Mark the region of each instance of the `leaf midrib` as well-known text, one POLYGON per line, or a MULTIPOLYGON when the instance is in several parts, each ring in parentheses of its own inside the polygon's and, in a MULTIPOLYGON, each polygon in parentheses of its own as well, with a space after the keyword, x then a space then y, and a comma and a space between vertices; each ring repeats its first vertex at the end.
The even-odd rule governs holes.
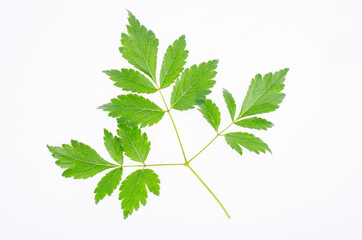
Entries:
MULTIPOLYGON (((177 53, 175 55, 171 57, 171 62, 165 73, 163 78, 161 79, 160 77, 160 87, 164 87, 165 79, 170 75, 175 72, 176 72, 177 69, 171 72, 170 71, 171 67, 173 67, 173 65, 174 65, 176 61, 175 60, 178 55, 180 48, 181 47, 177 48, 175 52, 177 53)), ((169 81, 172 83, 172 80, 169 81)), ((162 67, 161 65, 161 69, 162 71, 162 67)))
MULTIPOLYGON (((174 101, 174 105, 173 103, 170 108, 173 108, 181 98, 183 98, 186 93, 192 88, 195 87, 193 86, 197 84, 195 83, 197 83, 202 79, 201 75, 200 78, 196 81, 195 81, 193 85, 192 85, 185 91, 184 92, 178 99, 175 103, 174 101)), ((211 68, 212 64, 208 66, 206 71, 204 72, 209 72, 207 71, 211 68)))
POLYGON ((270 87, 265 90, 257 99, 257 100, 252 103, 254 104, 251 104, 249 108, 245 111, 243 112, 244 111, 240 111, 244 113, 240 114, 239 113, 239 117, 235 120, 238 120, 243 117, 244 114, 249 111, 249 109, 253 107, 256 103, 257 102, 261 99, 260 98, 264 96, 266 92, 270 90, 274 85, 275 84, 277 83, 280 78, 279 78, 271 85, 270 86, 270 87))
MULTIPOLYGON (((91 160, 93 160, 93 162, 88 161, 81 159, 82 158, 72 156, 71 158, 65 155, 57 153, 60 155, 60 156, 72 159, 74 161, 76 161, 91 165, 100 166, 114 167, 118 165, 116 165, 111 163, 107 164, 104 164, 100 163, 96 160, 99 160, 92 157, 89 157, 89 154, 85 153, 82 154, 86 154, 90 159, 91 160)), ((107 162, 107 161, 100 157, 101 160, 107 162)))
MULTIPOLYGON (((107 188, 106 187, 114 178, 118 173, 117 170, 119 169, 117 169, 110 171, 108 174, 112 173, 109 177, 105 184, 101 188, 97 187, 99 190, 103 190, 107 188)), ((108 193, 107 191, 106 196, 108 193)))

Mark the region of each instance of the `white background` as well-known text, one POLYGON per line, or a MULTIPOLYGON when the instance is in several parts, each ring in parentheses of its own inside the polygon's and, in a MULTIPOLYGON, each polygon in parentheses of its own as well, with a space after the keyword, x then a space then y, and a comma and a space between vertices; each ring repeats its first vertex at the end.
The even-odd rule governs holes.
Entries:
MULTIPOLYGON (((1 148, 0 181, 1 187, 0 210, 0 239, 279 239, 362 239, 362 185, 361 137, 362 1, 254 1, 30 1, 8 0, 0 3, 0 60, 1 148), (179 166, 154 168, 162 180, 160 197, 150 196, 146 207, 142 207, 124 222, 117 193, 95 205, 93 191, 101 175, 85 180, 74 180, 61 177, 62 170, 54 164, 54 160, 46 148, 46 144, 59 145, 74 139, 87 143, 109 160, 102 141, 103 127, 116 131, 115 121, 96 108, 121 93, 101 71, 113 68, 131 67, 118 52, 120 36, 126 29, 127 9, 131 10, 142 23, 155 32, 160 41, 158 67, 167 46, 182 34, 186 35, 189 54, 187 66, 212 59, 219 59, 217 83, 210 97, 219 105, 222 113, 222 128, 229 124, 229 116, 222 98, 222 87, 231 91, 240 107, 250 81, 256 73, 265 73, 289 67, 285 91, 286 97, 278 111, 263 115, 276 126, 267 132, 251 131, 268 143, 274 154, 257 155, 246 151, 242 157, 228 147, 221 137, 195 160, 192 166, 219 197, 230 213, 231 219, 227 219, 220 207, 188 169, 179 166)), ((214 136, 213 130, 195 109, 187 112, 172 111, 188 157, 192 156, 214 136)), ((153 144, 147 163, 182 162, 182 156, 169 118, 166 114, 160 124, 144 130, 153 144)), ((149 97, 161 106, 159 95, 149 97)))

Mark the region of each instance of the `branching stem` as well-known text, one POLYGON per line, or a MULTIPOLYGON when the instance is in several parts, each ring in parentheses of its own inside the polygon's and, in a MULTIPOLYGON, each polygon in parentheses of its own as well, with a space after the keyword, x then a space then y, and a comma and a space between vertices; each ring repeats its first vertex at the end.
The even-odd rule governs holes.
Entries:
POLYGON ((189 163, 194 159, 201 153, 212 143, 225 131, 229 128, 235 123, 233 122, 229 125, 223 130, 216 135, 206 146, 199 151, 196 155, 191 158, 188 162, 189 163))
POLYGON ((230 216, 225 208, 221 202, 207 185, 199 176, 189 165, 188 163, 173 163, 169 164, 151 164, 129 165, 124 165, 119 167, 139 167, 146 168, 144 167, 162 166, 187 166, 198 179, 204 186, 214 198, 218 203, 223 210, 229 219, 230 217, 230 216))
POLYGON ((169 164, 150 164, 134 165, 123 165, 120 167, 142 167, 157 166, 169 166, 180 165, 184 166, 186 164, 182 163, 173 163, 169 164))
POLYGON ((232 123, 214 137, 206 146, 193 157, 188 161, 187 160, 185 152, 177 129, 174 121, 170 112, 172 105, 169 109, 167 105, 167 104, 159 87, 155 80, 155 83, 157 87, 157 89, 160 94, 164 104, 166 108, 166 112, 167 112, 170 118, 177 136, 178 140, 185 162, 185 163, 157 164, 129 165, 125 165, 121 167, 143 167, 143 168, 151 166, 187 166, 198 179, 215 199, 221 207, 227 216, 229 218, 231 217, 230 216, 225 208, 220 201, 207 185, 198 175, 189 165, 189 163, 208 147, 212 142, 226 130, 233 125, 234 122, 232 123))
POLYGON ((180 137, 178 132, 174 121, 170 112, 170 109, 169 109, 160 89, 158 89, 158 93, 159 92, 161 96, 165 106, 167 110, 166 112, 167 112, 171 120, 175 131, 179 142, 180 147, 182 151, 183 156, 186 164, 187 160, 184 149, 183 150, 183 145, 182 145, 180 137))

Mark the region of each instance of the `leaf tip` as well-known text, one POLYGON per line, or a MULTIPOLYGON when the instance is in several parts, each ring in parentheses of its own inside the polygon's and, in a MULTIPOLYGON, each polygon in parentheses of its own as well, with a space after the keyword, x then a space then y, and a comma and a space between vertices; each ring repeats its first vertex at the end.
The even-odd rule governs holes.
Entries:
POLYGON ((102 105, 96 108, 97 109, 98 109, 105 111, 104 109, 105 107, 105 105, 102 105))
POLYGON ((111 77, 112 72, 117 71, 113 69, 109 70, 104 70, 101 72, 107 75, 107 76, 111 77))
POLYGON ((217 66, 219 62, 219 60, 217 59, 213 59, 215 60, 211 60, 210 62, 212 65, 216 65, 217 66))
POLYGON ((126 9, 127 12, 129 17, 134 16, 130 10, 126 9))
POLYGON ((125 221, 127 219, 130 214, 131 216, 131 212, 130 211, 125 209, 123 212, 123 216, 125 221))

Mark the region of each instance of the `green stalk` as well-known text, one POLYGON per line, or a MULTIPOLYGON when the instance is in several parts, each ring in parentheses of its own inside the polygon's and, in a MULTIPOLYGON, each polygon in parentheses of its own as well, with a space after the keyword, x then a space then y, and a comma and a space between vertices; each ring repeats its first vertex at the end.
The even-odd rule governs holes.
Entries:
POLYGON ((231 217, 230 216, 225 208, 220 201, 207 185, 198 175, 189 165, 189 163, 208 147, 216 138, 231 126, 232 126, 234 122, 233 122, 222 131, 215 136, 206 146, 193 157, 188 161, 187 160, 185 152, 177 129, 174 121, 170 112, 172 105, 169 109, 161 91, 156 81, 154 80, 156 86, 166 108, 166 112, 167 112, 171 120, 178 139, 179 144, 185 161, 185 163, 165 164, 153 164, 145 165, 147 164, 139 165, 126 165, 121 167, 142 167, 144 168, 150 166, 169 166, 180 165, 187 166, 198 179, 215 199, 221 207, 227 216, 229 218, 231 217))
POLYGON ((182 163, 174 163, 170 164, 152 164, 136 165, 124 165, 120 167, 142 167, 157 166, 168 166, 183 165, 183 166, 186 164, 182 163))
POLYGON ((188 164, 187 166, 193 173, 198 179, 205 187, 209 192, 215 199, 221 207, 229 219, 230 218, 231 218, 227 211, 220 201, 216 196, 206 184, 198 175, 188 164))
POLYGON ((167 110, 166 112, 167 112, 171 120, 175 131, 177 136, 180 147, 182 151, 183 156, 186 164, 187 160, 184 149, 183 150, 183 145, 182 145, 180 137, 174 121, 170 112, 170 109, 169 109, 160 89, 158 89, 159 92, 161 96, 165 106, 167 110))
POLYGON ((214 137, 206 146, 199 151, 196 155, 191 158, 188 162, 189 163, 194 159, 201 153, 212 143, 225 131, 229 128, 235 123, 233 122, 229 125, 223 130, 214 137))

